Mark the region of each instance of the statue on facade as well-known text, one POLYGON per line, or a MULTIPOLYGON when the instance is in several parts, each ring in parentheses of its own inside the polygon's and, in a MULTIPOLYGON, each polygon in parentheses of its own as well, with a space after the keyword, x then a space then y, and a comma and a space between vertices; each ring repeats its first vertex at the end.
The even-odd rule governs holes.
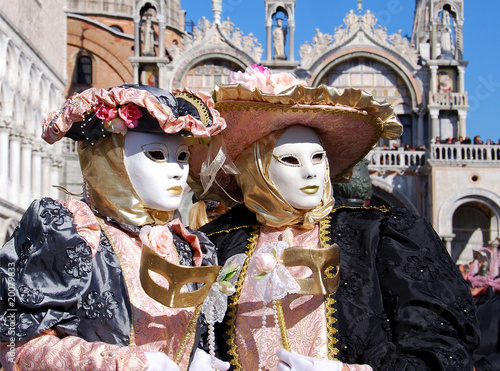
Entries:
POLYGON ((141 50, 142 56, 155 56, 154 41, 154 30, 153 26, 152 19, 155 14, 153 9, 148 9, 144 14, 141 26, 141 34, 142 48, 141 50))
POLYGON ((284 51, 285 46, 286 32, 287 34, 286 28, 282 25, 283 20, 279 17, 277 20, 277 25, 274 29, 272 34, 273 38, 274 52, 274 60, 286 60, 287 58, 284 51))
POLYGON ((221 32, 225 37, 229 39, 234 29, 234 23, 230 21, 230 18, 228 17, 227 16, 226 20, 222 21, 221 26, 221 32))
POLYGON ((454 47, 452 37, 452 27, 449 12, 444 9, 443 14, 441 32, 440 37, 441 57, 447 59, 452 59, 454 52, 454 47))
POLYGON ((362 20, 363 26, 369 30, 373 30, 377 22, 377 20, 374 15, 374 14, 369 11, 371 10, 367 10, 365 14, 362 16, 362 20))
POLYGON ((352 31, 356 26, 358 22, 358 16, 353 12, 355 11, 351 9, 344 19, 344 22, 350 34, 352 31))
POLYGON ((233 33, 232 36, 231 41, 234 45, 236 47, 240 49, 242 48, 242 42, 243 32, 238 28, 236 28, 233 33))

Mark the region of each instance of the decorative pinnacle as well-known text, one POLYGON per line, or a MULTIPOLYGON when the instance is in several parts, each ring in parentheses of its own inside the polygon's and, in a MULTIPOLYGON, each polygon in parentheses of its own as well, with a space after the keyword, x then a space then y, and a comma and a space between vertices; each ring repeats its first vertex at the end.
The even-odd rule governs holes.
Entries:
POLYGON ((212 0, 212 9, 214 16, 214 23, 218 23, 220 24, 222 9, 222 0, 212 0))
POLYGON ((362 0, 358 0, 358 4, 357 9, 359 12, 360 14, 362 11, 362 0))

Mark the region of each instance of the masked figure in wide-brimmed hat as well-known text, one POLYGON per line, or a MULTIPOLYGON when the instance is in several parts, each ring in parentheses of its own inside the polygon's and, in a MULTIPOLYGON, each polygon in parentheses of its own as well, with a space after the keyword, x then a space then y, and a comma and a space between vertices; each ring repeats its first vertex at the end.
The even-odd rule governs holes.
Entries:
MULTIPOLYGON (((197 188, 198 197, 243 203, 200 229, 215 243, 220 264, 233 255, 244 252, 248 257, 239 276, 224 319, 214 331, 217 338, 219 357, 229 359, 237 370, 378 370, 471 369, 471 350, 477 341, 472 301, 468 289, 432 227, 422 218, 402 208, 392 209, 342 207, 340 200, 334 200, 331 183, 348 181, 352 167, 367 155, 380 138, 395 139, 401 134, 402 128, 390 104, 377 102, 367 93, 354 89, 339 90, 325 86, 314 88, 302 86, 291 74, 273 74, 261 66, 250 66, 245 72, 232 74, 232 85, 215 87, 214 104, 229 125, 223 134, 227 150, 218 153, 220 161, 228 165, 233 161, 237 171, 209 172, 206 167, 190 174, 201 184, 208 185, 209 189, 197 188)), ((201 157, 194 148, 193 158, 201 157)))
MULTIPOLYGON (((146 250, 155 262, 154 253, 173 264, 210 269, 216 261, 213 245, 203 234, 186 229, 176 217, 176 211, 188 189, 189 155, 188 141, 205 141, 225 128, 225 122, 214 108, 211 96, 185 89, 171 93, 157 88, 138 85, 125 85, 107 90, 91 88, 69 98, 61 109, 51 113, 43 120, 43 139, 52 144, 65 136, 80 142, 78 150, 84 181, 84 197, 82 201, 70 196, 66 202, 45 198, 34 201, 24 215, 13 235, 0 251, 2 304, 0 315, 1 360, 4 369, 75 370, 173 370, 186 369, 198 342, 195 336, 198 316, 183 291, 183 305, 176 307, 175 287, 169 287, 168 273, 140 276, 141 250, 146 250), (148 288, 163 287, 173 305, 169 308, 152 299, 141 286, 141 282, 148 282, 148 288)), ((203 276, 193 280, 185 279, 188 289, 195 294, 203 282, 203 276)))

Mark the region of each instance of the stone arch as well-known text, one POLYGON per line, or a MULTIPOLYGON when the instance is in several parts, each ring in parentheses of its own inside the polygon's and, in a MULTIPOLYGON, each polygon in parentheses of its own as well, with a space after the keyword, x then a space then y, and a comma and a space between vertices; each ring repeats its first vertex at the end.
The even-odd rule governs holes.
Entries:
POLYGON ((13 122, 15 125, 22 126, 24 130, 26 117, 25 116, 25 102, 20 95, 16 94, 14 97, 13 106, 13 122))
MULTIPOLYGON (((455 214, 459 208, 465 205, 469 207, 483 208, 489 211, 490 215, 490 232, 489 241, 497 238, 500 230, 500 196, 495 193, 485 189, 478 188, 476 189, 464 189, 453 194, 446 200, 442 204, 438 211, 437 220, 437 230, 438 234, 451 238, 455 236, 453 222, 455 214)), ((453 250, 453 246, 449 247, 453 250)))
POLYGON ((133 76, 130 64, 128 59, 121 59, 113 52, 105 47, 108 43, 112 43, 112 39, 116 36, 109 34, 104 34, 100 33, 100 39, 96 40, 89 38, 85 38, 83 45, 81 44, 80 35, 68 35, 67 45, 69 46, 88 51, 94 58, 99 58, 109 66, 119 77, 123 82, 133 81, 133 76))
POLYGON ((38 106, 38 105, 40 101, 40 80, 41 74, 34 64, 31 65, 30 73, 31 87, 30 92, 30 96, 29 98, 32 103, 34 106, 38 106))
POLYGON ((90 65, 91 73, 91 80, 88 84, 90 87, 95 80, 96 80, 95 75, 95 59, 94 55, 87 50, 81 49, 72 54, 70 57, 71 63, 74 67, 72 75, 70 78, 72 84, 83 84, 79 80, 79 76, 80 70, 79 72, 80 65, 82 58, 89 58, 91 62, 91 67, 90 65))
POLYGON ((180 62, 175 69, 171 81, 170 89, 180 88, 185 77, 191 68, 204 61, 212 59, 216 60, 227 61, 236 65, 243 70, 249 65, 253 64, 253 60, 240 53, 235 52, 233 49, 227 48, 217 50, 217 51, 202 49, 190 54, 190 59, 187 58, 180 62))
POLYGON ((1 109, 0 111, 4 117, 12 117, 13 105, 13 99, 14 95, 13 93, 8 86, 8 84, 0 84, 1 104, 1 109))
POLYGON ((374 196, 385 202, 387 204, 391 206, 403 206, 410 210, 416 214, 419 214, 418 210, 410 200, 403 193, 399 191, 391 184, 376 176, 371 176, 372 184, 372 197, 374 196))
POLYGON ((435 18, 439 17, 439 14, 444 10, 445 10, 449 11, 452 15, 454 20, 458 22, 463 22, 461 8, 455 1, 447 1, 441 3, 436 6, 434 16, 435 18))
POLYGON ((18 55, 17 50, 10 39, 7 46, 6 61, 6 74, 8 83, 12 90, 15 90, 17 84, 18 68, 19 70, 18 59, 18 55))
POLYGON ((27 100, 29 96, 30 80, 29 82, 30 74, 30 70, 33 63, 27 57, 22 51, 19 56, 19 73, 18 90, 23 99, 27 100))
POLYGON ((0 29, 0 81, 5 76, 6 70, 7 58, 6 60, 7 53, 7 49, 9 38, 3 33, 2 33, 0 29))
POLYGON ((396 73, 399 78, 401 78, 407 87, 410 95, 412 110, 416 111, 423 102, 424 97, 422 93, 423 89, 408 68, 403 65, 399 59, 389 54, 382 55, 379 50, 374 49, 370 50, 368 49, 361 51, 354 51, 350 48, 337 53, 332 53, 329 55, 323 56, 317 59, 320 63, 311 67, 311 86, 318 86, 326 77, 328 73, 336 67, 349 61, 363 58, 373 60, 383 65, 385 65, 396 73))

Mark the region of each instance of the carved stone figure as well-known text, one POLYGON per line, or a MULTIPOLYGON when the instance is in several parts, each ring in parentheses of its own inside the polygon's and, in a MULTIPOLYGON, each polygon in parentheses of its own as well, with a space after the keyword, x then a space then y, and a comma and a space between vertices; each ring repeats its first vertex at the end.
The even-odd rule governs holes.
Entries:
POLYGON ((445 10, 443 11, 442 24, 440 34, 440 48, 441 50, 440 57, 446 59, 452 59, 454 55, 454 51, 455 49, 452 37, 452 26, 449 12, 445 10))
POLYGON ((277 21, 277 25, 274 29, 272 35, 273 35, 274 55, 274 60, 285 60, 287 59, 284 51, 286 34, 286 30, 282 24, 282 19, 278 18, 277 21))
POLYGON ((348 30, 350 34, 357 25, 358 21, 358 16, 353 12, 355 11, 351 9, 344 19, 344 22, 348 30))
POLYGON ((211 23, 204 15, 201 20, 199 22, 199 26, 204 36, 205 36, 210 28, 211 24, 211 23))
POLYGON ((193 30, 193 45, 195 45, 199 43, 203 38, 203 34, 200 28, 196 27, 194 27, 193 30))
POLYGON ((369 30, 373 30, 377 22, 377 20, 374 15, 374 14, 369 11, 371 10, 367 10, 365 14, 363 15, 362 20, 363 26, 369 30))
POLYGON ((346 40, 348 36, 347 29, 344 29, 342 25, 338 27, 335 27, 335 32, 333 37, 335 41, 334 40, 334 44, 335 46, 341 43, 346 40))
POLYGON ((233 33, 232 36, 231 40, 232 42, 236 47, 241 49, 242 47, 242 42, 243 32, 238 28, 236 28, 233 33))
POLYGON ((242 41, 243 50, 247 53, 251 55, 254 47, 254 42, 256 39, 257 38, 253 37, 253 33, 249 33, 249 35, 247 36, 243 36, 242 41))
POLYGON ((154 30, 152 22, 152 18, 155 12, 149 10, 144 13, 144 17, 141 26, 142 47, 141 52, 143 56, 155 56, 154 43, 154 30))
POLYGON ((234 29, 234 23, 230 21, 230 18, 228 17, 227 16, 226 20, 222 21, 221 26, 221 31, 223 35, 227 38, 231 38, 230 37, 234 29))
POLYGON ((387 28, 380 25, 374 31, 374 35, 375 39, 385 45, 387 44, 387 28))

